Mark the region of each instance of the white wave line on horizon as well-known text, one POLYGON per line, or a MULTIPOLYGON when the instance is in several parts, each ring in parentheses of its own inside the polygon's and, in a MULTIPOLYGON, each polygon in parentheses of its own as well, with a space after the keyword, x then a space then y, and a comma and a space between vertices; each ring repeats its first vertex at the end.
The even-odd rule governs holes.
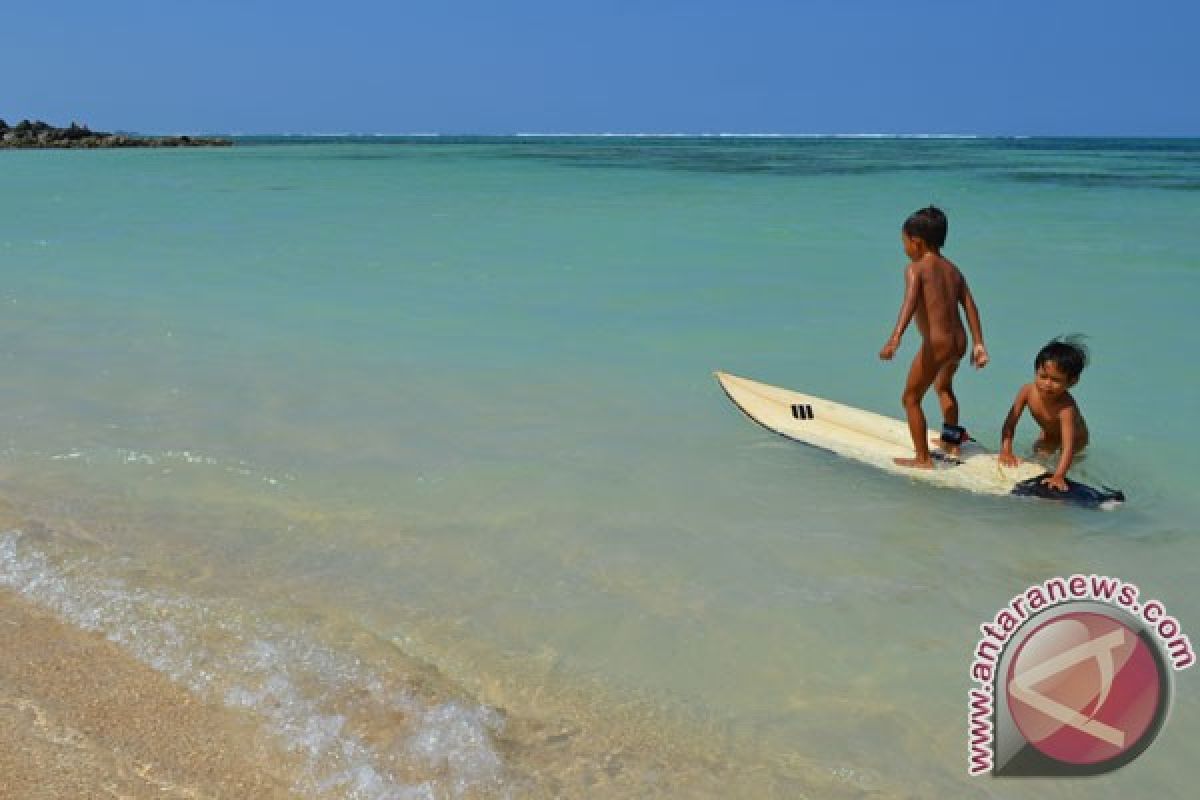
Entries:
POLYGON ((1014 138, 1022 137, 953 133, 803 133, 747 132, 688 133, 677 132, 518 132, 511 135, 518 138, 771 138, 870 138, 903 139, 911 138, 948 139, 1014 138))
POLYGON ((399 132, 300 132, 249 133, 237 131, 219 135, 243 138, 306 138, 333 139, 364 138, 457 138, 480 139, 529 138, 590 138, 731 139, 929 139, 952 140, 1003 139, 1021 139, 1036 138, 1025 134, 914 133, 843 132, 837 133, 726 132, 689 133, 685 132, 554 132, 520 131, 513 133, 460 133, 425 131, 399 132))

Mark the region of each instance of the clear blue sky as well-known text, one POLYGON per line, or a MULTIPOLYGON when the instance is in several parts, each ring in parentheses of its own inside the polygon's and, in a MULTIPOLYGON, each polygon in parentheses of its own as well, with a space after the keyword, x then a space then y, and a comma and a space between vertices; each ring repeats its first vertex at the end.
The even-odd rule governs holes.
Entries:
POLYGON ((811 133, 864 132, 1086 135, 1200 135, 1200 3, 1195 0, 727 0, 345 0, 274 2, 263 0, 66 0, 22 2, 5 2, 0 30, 0 119, 41 118, 59 125, 76 118, 96 128, 162 132, 756 132, 811 133))

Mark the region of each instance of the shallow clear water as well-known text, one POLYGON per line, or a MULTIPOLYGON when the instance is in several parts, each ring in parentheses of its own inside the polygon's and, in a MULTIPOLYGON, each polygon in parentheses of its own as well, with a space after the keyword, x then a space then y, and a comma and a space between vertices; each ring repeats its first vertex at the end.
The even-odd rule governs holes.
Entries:
MULTIPOLYGON (((1086 784, 973 781, 965 777, 965 694, 977 627, 1025 585, 1078 570, 1119 576, 1162 598, 1188 631, 1199 625, 1195 415, 1200 384, 1187 359, 1200 338, 1193 307, 1200 293, 1200 142, 1114 140, 587 139, 248 141, 222 151, 8 152, 0 160, 1 443, 0 492, 37 525, 0 539, 0 579, 81 624, 99 628, 216 701, 251 706, 300 761, 296 785, 314 796, 455 796, 565 792, 848 796, 875 789, 887 796, 1080 797, 1160 790, 1167 796, 1200 777, 1186 755, 1199 730, 1200 691, 1184 672, 1168 730, 1135 765, 1086 784), (966 426, 991 445, 1039 346, 1056 333, 1087 332, 1094 359, 1075 392, 1094 436, 1078 477, 1125 488, 1131 502, 1110 514, 928 488, 771 437, 735 412, 710 376, 718 368, 898 416, 898 396, 916 332, 890 365, 875 357, 894 321, 903 282, 898 227, 909 211, 935 201, 951 215, 947 254, 964 269, 980 305, 994 364, 957 380, 966 426)), ((1017 441, 1034 439, 1028 418, 1017 441)))

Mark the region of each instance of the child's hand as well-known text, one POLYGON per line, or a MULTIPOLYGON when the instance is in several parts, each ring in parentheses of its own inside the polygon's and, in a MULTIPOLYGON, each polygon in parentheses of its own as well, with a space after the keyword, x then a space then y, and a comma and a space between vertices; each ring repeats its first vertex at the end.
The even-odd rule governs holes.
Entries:
POLYGON ((1068 486, 1065 479, 1056 475, 1052 475, 1043 479, 1042 483, 1057 491, 1064 492, 1068 491, 1068 486))
POLYGON ((1020 463, 1020 459, 1010 452, 1001 452, 998 457, 998 461, 1001 466, 1008 467, 1017 467, 1020 463))
POLYGON ((890 338, 881 350, 878 357, 882 360, 891 360, 893 357, 899 346, 899 341, 890 338))
POLYGON ((978 343, 973 347, 971 358, 971 362, 977 369, 981 369, 989 363, 990 359, 986 349, 982 343, 978 343))

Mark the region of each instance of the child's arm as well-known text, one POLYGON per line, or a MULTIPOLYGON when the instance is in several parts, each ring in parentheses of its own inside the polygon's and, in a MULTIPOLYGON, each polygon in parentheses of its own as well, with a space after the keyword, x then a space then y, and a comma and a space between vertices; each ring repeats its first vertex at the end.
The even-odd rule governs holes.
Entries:
POLYGON ((890 360, 898 348, 903 334, 915 313, 919 294, 919 281, 915 263, 910 263, 905 272, 906 288, 896 325, 891 335, 880 352, 879 357, 884 360, 890 360))
POLYGON ((974 344, 970 361, 976 368, 981 369, 986 366, 990 359, 984 344, 980 317, 978 309, 965 278, 962 283, 962 294, 960 301, 966 314, 968 324, 974 344))
POLYGON ((1002 428, 1002 435, 1001 452, 998 459, 1001 466, 1014 467, 1019 464, 1019 459, 1013 454, 1012 447, 1018 421, 1027 404, 1029 385, 1024 385, 1019 391, 1004 421, 1002 428))
POLYGON ((1068 491, 1066 476, 1073 460, 1075 449, 1075 433, 1076 409, 1073 403, 1069 403, 1057 413, 1061 429, 1061 455, 1056 469, 1053 475, 1045 479, 1041 482, 1059 491, 1068 491))

